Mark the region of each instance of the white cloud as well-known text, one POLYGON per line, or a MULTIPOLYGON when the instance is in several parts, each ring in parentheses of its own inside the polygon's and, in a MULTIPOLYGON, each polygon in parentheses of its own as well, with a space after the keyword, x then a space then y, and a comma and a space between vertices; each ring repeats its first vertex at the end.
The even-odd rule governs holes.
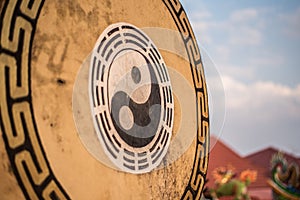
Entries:
POLYGON ((247 26, 246 24, 242 25, 236 25, 232 27, 230 36, 229 41, 230 44, 235 45, 243 45, 241 46, 247 45, 251 45, 256 46, 261 44, 262 40, 262 35, 261 30, 257 29, 254 27, 247 26))
POLYGON ((230 49, 226 46, 222 45, 220 45, 216 47, 216 53, 218 56, 218 60, 222 62, 222 63, 227 62, 228 62, 230 57, 231 57, 231 53, 230 49))
POLYGON ((284 27, 283 31, 286 36, 296 38, 300 38, 300 7, 298 7, 294 12, 286 14, 280 14, 279 17, 283 22, 285 27, 284 27))
POLYGON ((202 10, 195 12, 191 13, 191 17, 194 19, 200 19, 200 20, 204 19, 208 19, 212 17, 212 13, 207 10, 203 10, 202 8, 202 10))
POLYGON ((259 16, 259 12, 257 9, 249 8, 248 9, 244 9, 233 11, 229 17, 228 25, 230 28, 230 35, 229 40, 230 44, 237 45, 257 45, 261 44, 262 38, 262 28, 263 28, 262 24, 263 24, 262 20, 259 16))
POLYGON ((273 146, 295 154, 300 155, 300 148, 298 143, 299 139, 300 122, 300 84, 295 87, 290 87, 272 82, 256 82, 249 84, 245 84, 228 76, 222 77, 225 90, 226 98, 226 108, 227 112, 222 137, 225 140, 242 154, 245 155, 269 146, 273 146))
POLYGON ((218 58, 217 59, 216 57, 215 62, 217 65, 218 69, 222 75, 223 76, 237 77, 236 78, 236 79, 243 80, 246 82, 250 80, 252 80, 256 78, 256 71, 254 67, 248 66, 244 66, 231 64, 231 62, 228 58, 228 62, 220 62, 223 61, 218 58))
POLYGON ((285 59, 284 55, 280 54, 279 55, 273 52, 269 52, 265 53, 261 50, 260 49, 261 54, 260 52, 259 56, 253 58, 250 63, 251 63, 252 66, 256 66, 259 67, 263 66, 276 67, 280 66, 281 67, 286 63, 286 59, 285 59))
POLYGON ((193 26, 196 32, 204 39, 200 40, 204 43, 211 44, 218 42, 212 39, 223 39, 221 43, 228 45, 240 46, 247 45, 256 46, 261 44, 263 35, 262 32, 264 25, 263 18, 260 17, 260 12, 256 9, 251 8, 238 10, 233 11, 227 18, 221 19, 215 19, 213 15, 209 11, 203 12, 198 12, 192 13, 193 26), (210 34, 214 33, 214 35, 210 34))
POLYGON ((232 14, 231 12, 230 19, 231 21, 242 22, 244 22, 250 20, 257 19, 258 17, 258 11, 255 9, 250 8, 246 9, 243 9, 235 11, 232 14))
POLYGON ((279 117, 277 113, 285 113, 281 116, 290 117, 296 117, 300 118, 300 85, 294 88, 286 86, 272 82, 264 82, 260 81, 250 84, 246 84, 227 76, 222 78, 225 90, 226 95, 226 99, 228 109, 235 111, 237 110, 242 111, 242 110, 251 112, 256 113, 266 113, 263 115, 264 119, 268 121, 276 116, 279 117))

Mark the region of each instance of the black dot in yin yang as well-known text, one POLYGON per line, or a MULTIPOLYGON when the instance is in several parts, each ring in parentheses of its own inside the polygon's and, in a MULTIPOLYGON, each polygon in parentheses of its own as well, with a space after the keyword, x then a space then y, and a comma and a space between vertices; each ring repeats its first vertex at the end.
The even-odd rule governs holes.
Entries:
POLYGON ((141 79, 141 73, 139 69, 137 68, 139 67, 133 66, 131 72, 131 76, 135 84, 136 82, 136 84, 140 83, 141 79))

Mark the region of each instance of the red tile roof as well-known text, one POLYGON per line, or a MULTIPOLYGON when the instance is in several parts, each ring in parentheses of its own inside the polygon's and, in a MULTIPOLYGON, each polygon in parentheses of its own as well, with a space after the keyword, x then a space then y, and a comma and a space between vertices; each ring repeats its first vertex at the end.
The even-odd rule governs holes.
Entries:
POLYGON ((252 161, 244 158, 243 158, 236 153, 227 146, 220 140, 216 140, 216 138, 212 136, 211 139, 212 149, 211 147, 209 162, 207 177, 208 181, 207 186, 209 187, 213 187, 214 185, 214 180, 212 176, 212 171, 216 168, 221 166, 226 167, 227 165, 231 165, 235 168, 235 172, 239 175, 243 170, 251 169, 249 170, 257 170, 258 174, 257 176, 257 180, 248 187, 265 187, 267 186, 266 181, 268 177, 269 171, 265 166, 256 165, 251 162, 252 161))
MULTIPOLYGON (((272 147, 268 147, 270 148, 265 149, 247 156, 245 159, 250 160, 253 164, 264 167, 270 166, 270 161, 273 155, 280 151, 272 147)), ((295 158, 294 156, 287 153, 284 153, 285 158, 286 158, 289 163, 294 162, 298 164, 300 167, 300 158, 295 158)))
MULTIPOLYGON (((270 169, 270 162, 273 155, 279 151, 271 147, 260 151, 245 157, 241 157, 228 146, 223 142, 221 140, 217 140, 213 135, 210 139, 211 147, 208 167, 207 178, 210 181, 206 184, 209 186, 214 186, 214 181, 212 175, 212 171, 217 167, 221 167, 221 166, 225 167, 228 165, 232 165, 236 169, 236 173, 239 174, 244 170, 249 169, 258 171, 257 178, 256 182, 252 183, 249 187, 267 187, 267 180, 271 174, 270 169)), ((284 153, 285 156, 288 162, 296 162, 300 167, 300 159, 295 158, 291 155, 284 153)))

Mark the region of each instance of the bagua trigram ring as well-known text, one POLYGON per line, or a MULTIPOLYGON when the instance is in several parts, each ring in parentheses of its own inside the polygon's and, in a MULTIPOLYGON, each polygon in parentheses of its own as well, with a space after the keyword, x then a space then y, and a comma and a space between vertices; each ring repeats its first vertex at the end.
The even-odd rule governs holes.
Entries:
POLYGON ((174 103, 169 75, 165 64, 162 57, 154 44, 148 36, 135 26, 126 23, 113 24, 106 28, 97 41, 91 56, 89 79, 89 91, 91 111, 95 130, 105 152, 108 157, 119 169, 132 173, 143 173, 148 172, 154 169, 159 165, 166 154, 169 146, 172 132, 174 113, 174 103))

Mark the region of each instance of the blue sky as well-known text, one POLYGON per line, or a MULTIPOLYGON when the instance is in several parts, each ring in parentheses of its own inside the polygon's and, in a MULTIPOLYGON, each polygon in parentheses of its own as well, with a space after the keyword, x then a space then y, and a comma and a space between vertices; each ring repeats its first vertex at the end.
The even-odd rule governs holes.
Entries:
MULTIPOLYGON (((300 157, 300 57, 300 1, 296 0, 281 1, 277 0, 225 1, 215 0, 211 1, 195 0, 181 0, 190 20, 199 44, 215 65, 203 66, 206 72, 205 67, 214 67, 219 73, 224 88, 226 113, 224 119, 224 126, 215 128, 215 117, 211 119, 212 134, 219 136, 226 143, 236 150, 240 155, 244 156, 270 146, 283 150, 300 157)), ((218 110, 211 108, 211 116, 223 115, 218 110)), ((207 79, 210 90, 214 90, 214 85, 207 79)))

